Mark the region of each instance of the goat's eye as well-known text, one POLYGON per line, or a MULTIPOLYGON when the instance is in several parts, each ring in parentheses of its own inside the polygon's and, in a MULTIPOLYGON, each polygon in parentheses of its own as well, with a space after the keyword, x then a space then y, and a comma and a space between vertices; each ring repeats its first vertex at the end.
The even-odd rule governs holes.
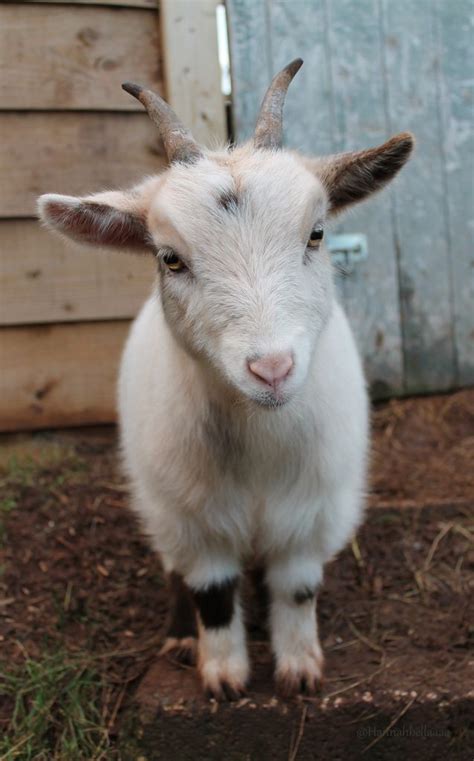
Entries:
POLYGON ((176 254, 174 251, 170 250, 164 254, 163 259, 164 262, 170 271, 178 272, 186 269, 186 266, 182 261, 176 254))
POLYGON ((312 231, 308 240, 307 245, 308 248, 318 248, 322 239, 323 239, 324 233, 322 226, 316 226, 312 231))

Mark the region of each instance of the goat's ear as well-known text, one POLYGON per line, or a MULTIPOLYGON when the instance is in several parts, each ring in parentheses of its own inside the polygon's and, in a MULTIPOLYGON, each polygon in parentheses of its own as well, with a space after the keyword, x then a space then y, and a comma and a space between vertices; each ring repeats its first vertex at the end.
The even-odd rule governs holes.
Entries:
POLYGON ((381 189, 393 179, 409 158, 414 146, 414 137, 409 133, 402 133, 395 136, 380 146, 363 151, 343 153, 325 158, 309 160, 307 166, 322 182, 328 193, 330 206, 329 213, 336 214, 353 204, 362 201, 375 192, 381 189))
POLYGON ((38 201, 38 212, 41 220, 50 228, 80 243, 86 244, 145 251, 152 248, 152 243, 146 224, 146 210, 143 206, 141 194, 135 191, 128 192, 106 192, 83 198, 51 194, 41 196, 38 201))

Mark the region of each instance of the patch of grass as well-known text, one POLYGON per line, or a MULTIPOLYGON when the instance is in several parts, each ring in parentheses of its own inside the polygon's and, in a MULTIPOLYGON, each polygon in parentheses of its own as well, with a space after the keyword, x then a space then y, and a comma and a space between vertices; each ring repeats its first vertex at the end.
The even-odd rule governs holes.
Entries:
POLYGON ((3 474, 2 485, 9 486, 23 486, 27 487, 33 485, 38 466, 35 460, 31 457, 19 458, 13 454, 9 459, 7 465, 3 467, 3 474))
POLYGON ((21 665, 10 671, 3 667, 0 674, 0 699, 10 710, 11 719, 6 730, 0 738, 0 761, 84 761, 98 761, 111 758, 108 733, 102 705, 104 687, 102 678, 92 662, 60 652, 36 660, 28 659, 21 665))
POLYGON ((23 441, 16 442, 2 441, 0 436, 0 486, 21 487, 31 487, 36 486, 39 478, 44 475, 57 479, 55 486, 59 486, 68 481, 68 477, 77 477, 87 469, 87 464, 79 455, 74 446, 66 442, 52 440, 47 436, 36 436, 23 441))
POLYGON ((8 513, 17 506, 17 501, 13 496, 8 496, 0 499, 0 513, 4 514, 8 513))

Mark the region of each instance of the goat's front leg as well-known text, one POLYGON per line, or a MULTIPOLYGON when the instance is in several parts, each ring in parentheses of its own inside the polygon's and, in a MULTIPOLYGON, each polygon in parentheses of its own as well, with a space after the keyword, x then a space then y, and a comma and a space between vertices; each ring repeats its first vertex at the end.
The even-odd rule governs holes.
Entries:
POLYGON ((207 696, 219 700, 235 700, 243 695, 249 674, 249 664, 246 644, 245 629, 240 598, 240 570, 238 565, 229 565, 229 561, 221 562, 208 558, 208 562, 188 574, 185 579, 196 606, 198 627, 198 669, 207 696))
POLYGON ((316 614, 316 597, 318 588, 322 579, 322 563, 316 558, 296 552, 291 552, 270 561, 267 570, 267 582, 271 596, 270 615, 271 641, 276 663, 275 677, 278 691, 286 696, 302 693, 313 694, 322 678, 323 656, 318 637, 316 614))

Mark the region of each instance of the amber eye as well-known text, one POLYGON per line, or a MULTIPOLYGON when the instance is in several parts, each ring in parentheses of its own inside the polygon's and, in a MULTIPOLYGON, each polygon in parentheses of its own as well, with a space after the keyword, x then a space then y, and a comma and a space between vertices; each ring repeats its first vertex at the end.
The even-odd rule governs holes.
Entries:
POLYGON ((307 247, 312 248, 318 248, 322 239, 324 235, 324 229, 320 226, 316 226, 312 231, 309 238, 307 243, 307 247))
POLYGON ((163 260, 166 265, 168 269, 174 272, 178 272, 186 269, 186 266, 176 254, 173 250, 169 250, 163 255, 163 260))

